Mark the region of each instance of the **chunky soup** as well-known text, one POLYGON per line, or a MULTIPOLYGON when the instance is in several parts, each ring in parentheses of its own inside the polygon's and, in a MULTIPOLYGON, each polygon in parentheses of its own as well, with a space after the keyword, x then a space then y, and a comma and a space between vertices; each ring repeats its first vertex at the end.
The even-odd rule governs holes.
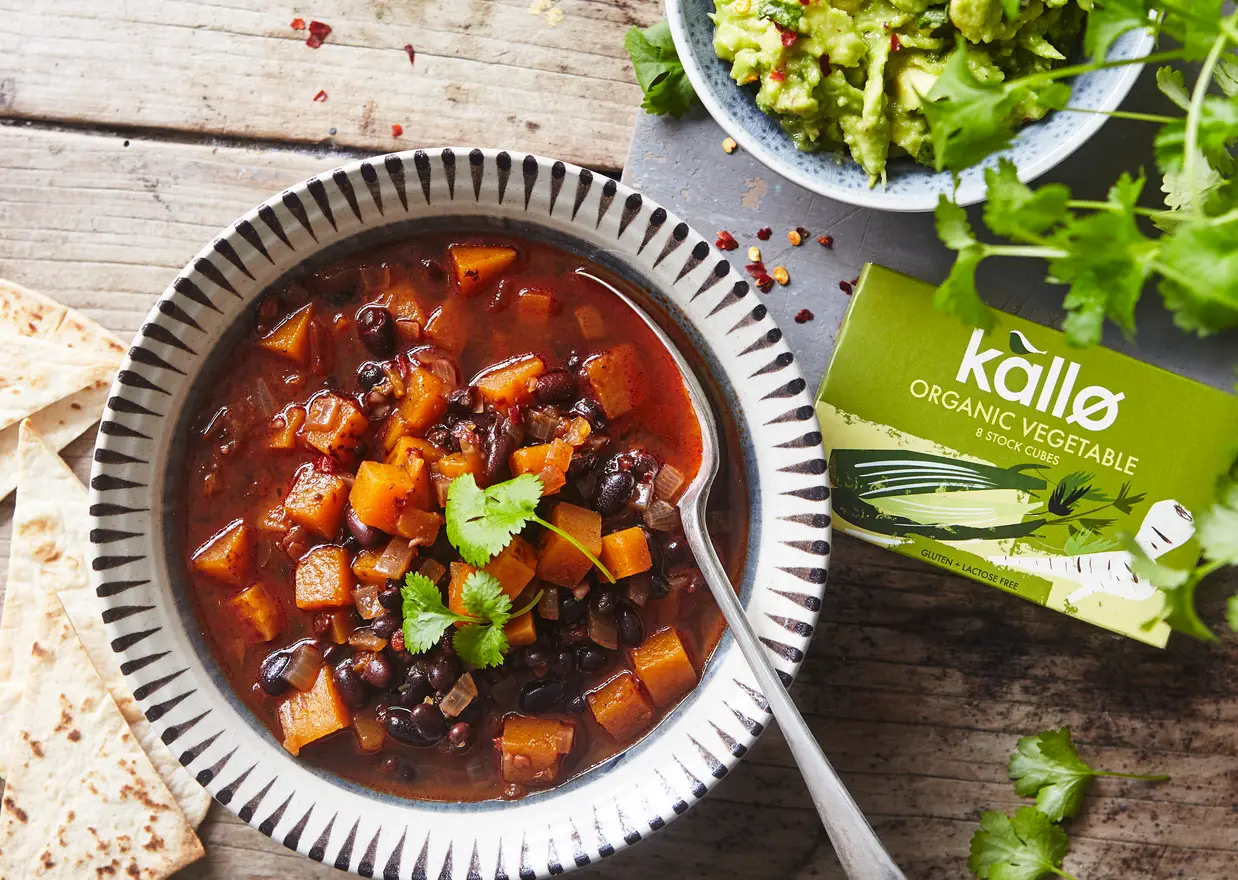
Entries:
MULTIPOLYGON (((211 380, 189 429, 181 507, 190 591, 204 635, 237 694, 291 754, 368 786, 405 797, 444 800, 513 798, 555 785, 633 744, 695 686, 724 624, 685 542, 675 501, 700 466, 701 436, 675 363, 639 317, 596 278, 624 289, 624 282, 560 249, 507 235, 425 234, 305 271, 265 295, 247 332, 211 380)), ((736 468, 727 467, 716 489, 712 531, 733 574, 742 566, 745 494, 736 468)))

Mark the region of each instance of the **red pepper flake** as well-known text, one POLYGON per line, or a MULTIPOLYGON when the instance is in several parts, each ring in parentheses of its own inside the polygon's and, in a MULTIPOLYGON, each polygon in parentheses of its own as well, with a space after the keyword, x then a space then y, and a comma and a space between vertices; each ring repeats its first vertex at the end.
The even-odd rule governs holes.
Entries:
POLYGON ((898 38, 898 33, 891 33, 890 38, 890 52, 898 52, 901 48, 901 44, 898 38))
POLYGON ((415 64, 415 51, 414 47, 410 44, 406 44, 403 48, 407 54, 411 65, 415 64))
POLYGON ((715 245, 719 250, 726 251, 734 250, 738 248, 738 243, 732 235, 732 234, 725 230, 717 232, 717 238, 715 245))
POLYGON ((304 30, 306 26, 305 19, 298 17, 291 20, 290 27, 295 30, 304 30))
POLYGON ((392 137, 397 138, 401 137, 404 132, 403 128, 401 124, 396 123, 391 125, 391 133, 392 137))
POLYGON ((332 474, 338 470, 338 464, 335 459, 329 456, 323 455, 317 458, 314 463, 317 470, 323 473, 332 474))
POLYGON ((323 90, 319 90, 319 92, 314 96, 313 101, 317 103, 321 103, 327 101, 329 95, 323 90))
POLYGON ((767 274, 766 269, 762 261, 746 264, 745 269, 752 278, 756 279, 767 274))
POLYGON ((801 226, 797 226, 796 230, 802 238, 808 238, 812 236, 809 230, 801 226))
POLYGON ((832 70, 830 59, 828 55, 823 55, 820 59, 819 65, 823 76, 829 76, 832 70))
POLYGON ((312 48, 319 48, 332 30, 330 26, 324 23, 315 20, 311 20, 308 26, 309 35, 305 43, 312 48))
POLYGON ((776 82, 781 82, 785 80, 785 72, 776 69, 769 72, 770 79, 776 82))
POLYGON ((757 231, 756 236, 759 240, 764 241, 769 240, 772 234, 772 228, 768 227, 763 227, 757 231))
POLYGON ((773 277, 768 274, 763 274, 755 280, 756 285, 762 293, 769 293, 772 289, 775 282, 773 277))
POLYGON ((812 0, 800 0, 801 5, 807 6, 811 5, 812 0))
POLYGON ((803 324, 813 320, 815 315, 808 309, 801 309, 794 317, 795 322, 798 324, 803 324))
POLYGON ((790 47, 795 43, 799 36, 796 31, 775 22, 775 26, 779 32, 781 37, 781 43, 783 47, 790 47))
POLYGON ((832 248, 834 241, 833 237, 829 235, 820 235, 816 240, 821 246, 828 248, 832 248))
POLYGON ((841 291, 850 296, 853 292, 853 287, 851 283, 847 281, 839 281, 839 287, 841 291))

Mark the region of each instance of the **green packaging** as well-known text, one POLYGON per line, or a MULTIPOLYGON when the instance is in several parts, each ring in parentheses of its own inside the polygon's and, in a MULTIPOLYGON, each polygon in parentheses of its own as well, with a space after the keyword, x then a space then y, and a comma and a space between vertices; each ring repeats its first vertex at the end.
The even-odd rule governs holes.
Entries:
POLYGON ((932 286, 872 264, 862 273, 816 401, 829 462, 835 528, 1161 648, 1170 634, 1166 624, 1149 625, 1163 605, 1158 590, 1132 573, 1121 539, 1131 535, 1150 556, 1171 564, 1191 565, 1199 554, 1192 513, 1211 502, 1215 477, 1229 465, 1238 435, 1238 398, 1103 348, 1072 349, 1058 331, 997 311, 991 331, 971 328, 932 307, 932 286))

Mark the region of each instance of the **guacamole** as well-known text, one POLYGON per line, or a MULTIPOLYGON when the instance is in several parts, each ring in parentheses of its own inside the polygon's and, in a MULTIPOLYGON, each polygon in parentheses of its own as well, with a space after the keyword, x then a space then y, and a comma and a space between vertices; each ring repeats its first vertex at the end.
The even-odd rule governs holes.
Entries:
MULTIPOLYGON (((799 149, 815 150, 845 147, 875 182, 884 179, 888 157, 906 155, 923 164, 933 165, 932 144, 920 105, 954 52, 965 51, 970 68, 981 81, 998 81, 1052 68, 1064 62, 1082 28, 1092 0, 1024 0, 1018 18, 1008 21, 999 0, 740 0, 716 0, 714 48, 719 57, 732 63, 731 76, 738 84, 758 84, 757 107, 775 116, 799 149), (957 34, 965 38, 960 49, 957 34)), ((1017 109, 1022 120, 1041 119, 1047 109, 1031 100, 1017 109)))

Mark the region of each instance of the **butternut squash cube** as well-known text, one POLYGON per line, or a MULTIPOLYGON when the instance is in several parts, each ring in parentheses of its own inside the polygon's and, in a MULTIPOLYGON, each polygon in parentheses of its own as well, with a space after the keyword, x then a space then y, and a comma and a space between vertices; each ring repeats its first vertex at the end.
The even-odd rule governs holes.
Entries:
POLYGON ((550 318, 555 305, 553 294, 547 290, 532 288, 527 288, 520 291, 517 295, 516 309, 518 318, 523 321, 535 324, 544 324, 550 318))
POLYGON ((468 473, 476 473, 476 463, 472 461, 462 453, 452 453, 442 457, 431 466, 432 473, 438 473, 449 480, 453 480, 458 477, 468 473))
POLYGON ((272 417, 272 425, 267 444, 269 449, 290 450, 295 449, 297 445, 297 435, 304 424, 306 417, 306 409, 298 404, 286 408, 272 417))
POLYGON ((469 326, 465 308, 457 299, 448 299, 433 312, 426 326, 426 335, 438 346, 457 355, 466 347, 469 337, 469 326))
POLYGON ((227 600, 229 605, 257 641, 262 642, 270 641, 278 637, 282 629, 283 622, 279 604, 265 584, 258 582, 248 587, 227 600))
POLYGON ((505 781, 526 784, 545 785, 554 783, 559 775, 562 757, 570 752, 574 743, 575 730, 571 725, 557 719, 529 717, 515 714, 505 717, 501 746, 503 776, 505 781))
POLYGON ((359 552, 352 563, 351 570, 357 581, 363 584, 385 587, 388 578, 374 569, 383 551, 366 549, 359 552))
POLYGON ((585 360, 583 368, 592 388, 608 419, 614 419, 625 414, 640 404, 645 397, 646 391, 639 355, 635 346, 630 343, 625 343, 585 360))
POLYGON ((328 623, 325 635, 332 643, 341 645, 347 643, 350 636, 357 627, 357 621, 354 608, 338 608, 324 612, 327 616, 328 623))
POLYGON ((621 742, 629 742, 649 727, 654 717, 654 711, 647 698, 640 690, 632 673, 625 670, 598 689, 586 695, 586 700, 596 721, 612 737, 621 742))
POLYGON ((327 392, 316 395, 310 402, 303 433, 306 444, 327 456, 336 456, 353 451, 370 424, 354 402, 334 393, 327 392))
MULTIPOLYGON (((573 587, 580 582, 594 564, 573 545, 559 535, 548 530, 543 537, 538 555, 537 576, 558 586, 573 587)), ((559 503, 551 512, 549 519, 551 523, 569 534, 595 556, 602 552, 601 517, 597 512, 566 503, 559 503)))
POLYGON ((644 609, 644 614, 646 625, 649 629, 659 629, 663 627, 676 625, 681 615, 681 597, 680 593, 673 591, 664 597, 657 599, 648 599, 644 609))
POLYGON ((352 604, 352 591, 356 584, 348 560, 348 553, 340 546, 320 546, 312 549, 298 561, 295 574, 295 595, 297 607, 307 611, 341 607, 352 604))
POLYGON ((352 724, 359 748, 366 753, 374 753, 380 751, 383 745, 385 736, 385 727, 378 719, 376 711, 372 706, 360 711, 353 716, 352 724))
POLYGON ((465 582, 471 574, 478 569, 466 563, 453 561, 450 565, 450 579, 448 587, 448 608, 458 614, 465 615, 469 613, 463 602, 463 590, 465 582))
POLYGON ((349 501, 356 516, 365 524, 379 529, 390 534, 397 534, 400 514, 412 504, 412 498, 416 488, 412 477, 403 467, 367 460, 360 464, 349 495, 349 501))
POLYGON ((306 465, 299 470, 295 481, 284 501, 284 509, 290 520, 323 538, 334 538, 341 526, 349 494, 348 486, 339 475, 323 473, 312 466, 306 465))
POLYGON ((509 458, 509 465, 513 475, 517 476, 527 473, 537 474, 545 467, 547 455, 550 449, 550 443, 517 448, 509 458))
POLYGON ((260 531, 277 533, 282 535, 291 527, 292 523, 288 517, 282 504, 276 503, 268 508, 256 519, 256 526, 260 531))
POLYGON ((602 548, 599 558, 616 579, 627 577, 647 571, 653 566, 647 539, 643 530, 637 526, 602 537, 602 548))
POLYGON ((294 363, 303 366, 307 364, 310 356, 310 330, 313 317, 313 303, 311 302, 290 314, 258 341, 261 347, 294 363))
POLYGON ((412 546, 429 546, 435 543, 440 529, 445 521, 443 515, 437 513, 426 511, 416 507, 407 507, 401 513, 396 526, 396 534, 407 539, 412 546))
POLYGON ((412 367, 406 380, 405 395, 400 404, 400 412, 404 420, 405 433, 418 433, 422 432, 438 421, 446 410, 446 395, 444 383, 438 376, 420 367, 412 367))
POLYGON ((399 409, 393 409, 383 425, 383 447, 385 452, 393 449, 399 440, 412 433, 412 429, 399 409))
POLYGON ((530 388, 531 381, 545 372, 545 365, 541 358, 530 354, 515 358, 476 377, 472 383, 477 387, 482 398, 486 402, 500 408, 520 404, 531 398, 533 392, 530 388))
POLYGON ((531 610, 508 621, 504 628, 504 632, 510 646, 516 647, 529 645, 535 642, 537 636, 533 611, 531 610))
POLYGON ((515 248, 500 246, 453 245, 447 249, 452 268, 452 274, 460 295, 467 298, 474 295, 492 283, 515 261, 517 254, 515 248))
POLYGON ((194 552, 191 563, 199 572, 234 586, 240 587, 245 585, 251 562, 251 546, 249 530, 242 519, 236 519, 210 538, 194 552))
POLYGON ((514 536, 509 544, 483 568, 499 581, 505 594, 514 600, 534 578, 537 566, 537 554, 529 543, 519 536, 514 536))
POLYGON ((631 659, 633 670, 650 695, 655 705, 661 708, 669 705, 692 689, 697 684, 697 675, 677 630, 671 626, 651 634, 641 645, 631 649, 631 659))
POLYGON ((388 452, 385 458, 386 463, 395 465, 411 471, 410 462, 414 459, 421 459, 427 464, 433 463, 442 457, 442 453, 428 441, 421 438, 403 436, 398 439, 393 447, 388 452))
POLYGON ((303 692, 294 690, 278 707, 277 715, 284 738, 283 745, 294 756, 299 754, 301 747, 346 727, 351 723, 351 715, 336 689, 332 680, 330 666, 324 664, 312 688, 303 692))

